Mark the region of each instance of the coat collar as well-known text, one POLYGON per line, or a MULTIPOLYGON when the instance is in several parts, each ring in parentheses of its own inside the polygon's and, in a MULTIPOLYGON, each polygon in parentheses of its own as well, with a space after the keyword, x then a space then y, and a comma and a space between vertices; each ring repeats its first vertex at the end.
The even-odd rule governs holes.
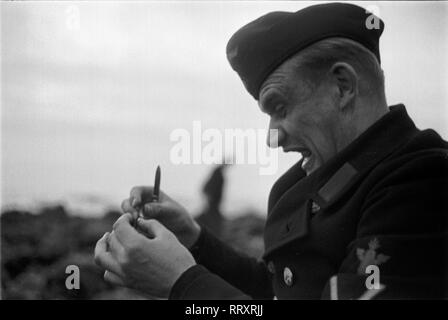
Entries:
POLYGON ((311 200, 315 202, 322 208, 328 208, 334 203, 356 182, 378 163, 389 155, 419 132, 407 113, 403 104, 390 107, 390 111, 366 130, 361 135, 324 165, 308 176, 301 168, 301 160, 297 163, 283 175, 279 179, 274 185, 269 196, 268 209, 265 236, 266 255, 290 241, 305 236, 308 232, 308 223, 311 200))
POLYGON ((371 126, 356 139, 319 170, 315 172, 316 190, 313 198, 320 206, 324 208, 329 206, 333 203, 355 182, 382 160, 403 145, 419 132, 415 125, 406 112, 404 105, 400 104, 395 106, 390 106, 390 111, 371 126))

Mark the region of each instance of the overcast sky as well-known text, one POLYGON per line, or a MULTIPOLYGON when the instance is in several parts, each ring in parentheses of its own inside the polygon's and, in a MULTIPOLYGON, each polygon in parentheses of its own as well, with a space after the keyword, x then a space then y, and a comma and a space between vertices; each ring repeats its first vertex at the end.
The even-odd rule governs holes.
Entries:
MULTIPOLYGON (((203 129, 216 128, 266 129, 269 118, 258 111, 257 103, 245 90, 226 60, 225 47, 230 36, 241 26, 270 11, 296 11, 310 4, 305 2, 1 2, 2 129, 2 205, 27 203, 42 200, 80 199, 90 205, 85 195, 102 198, 117 206, 134 185, 152 184, 154 170, 159 163, 162 168, 162 189, 195 212, 200 208, 200 188, 210 169, 207 165, 173 165, 168 155, 173 145, 169 138, 174 129, 183 128, 191 132, 194 120, 201 120, 203 129)), ((402 102, 407 106, 408 112, 420 128, 435 128, 446 140, 448 136, 448 60, 448 6, 447 2, 361 2, 360 6, 377 5, 386 26, 381 41, 382 66, 386 76, 386 91, 389 105, 402 102)), ((298 155, 280 155, 279 168, 273 176, 259 176, 259 165, 240 165, 231 167, 225 200, 225 211, 234 212, 251 207, 265 213, 268 193, 274 181, 291 165, 298 160, 298 155)))

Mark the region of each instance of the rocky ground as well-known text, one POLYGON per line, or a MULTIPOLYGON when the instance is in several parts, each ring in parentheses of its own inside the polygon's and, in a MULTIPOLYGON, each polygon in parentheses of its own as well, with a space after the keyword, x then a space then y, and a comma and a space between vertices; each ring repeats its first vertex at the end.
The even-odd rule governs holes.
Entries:
MULTIPOLYGON (((1 226, 1 281, 2 289, 1 294, 3 299, 138 299, 142 298, 138 293, 127 289, 115 287, 106 283, 102 277, 102 270, 95 265, 93 259, 93 253, 96 242, 105 232, 110 230, 120 213, 113 211, 106 212, 102 218, 85 218, 68 214, 63 206, 44 207, 37 213, 18 211, 11 211, 3 212, 0 218, 1 226), (77 265, 80 270, 80 290, 68 290, 65 285, 67 275, 65 271, 68 265, 77 265)), ((232 220, 226 220, 223 225, 222 238, 229 244, 236 248, 253 256, 260 257, 263 250, 262 234, 265 220, 250 212, 232 220)))

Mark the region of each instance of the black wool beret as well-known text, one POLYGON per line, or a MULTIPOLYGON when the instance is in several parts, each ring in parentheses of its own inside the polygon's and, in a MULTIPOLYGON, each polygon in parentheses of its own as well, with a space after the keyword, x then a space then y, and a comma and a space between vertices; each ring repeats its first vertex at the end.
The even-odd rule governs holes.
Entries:
POLYGON ((262 16, 241 28, 232 36, 227 45, 227 57, 233 69, 238 73, 246 88, 253 97, 258 100, 259 91, 262 84, 273 71, 289 58, 301 50, 314 43, 329 37, 343 37, 356 41, 372 52, 380 63, 379 39, 384 29, 384 23, 379 18, 375 17, 379 23, 379 27, 373 27, 367 22, 372 13, 367 12, 364 8, 351 4, 343 3, 331 3, 311 6, 295 12, 272 12, 262 16))

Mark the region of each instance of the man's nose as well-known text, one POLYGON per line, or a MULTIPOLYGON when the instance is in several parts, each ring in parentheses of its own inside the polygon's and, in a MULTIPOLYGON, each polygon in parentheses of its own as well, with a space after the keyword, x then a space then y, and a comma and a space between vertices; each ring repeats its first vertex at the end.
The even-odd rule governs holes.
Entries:
POLYGON ((268 147, 272 148, 276 148, 280 146, 285 136, 284 132, 279 125, 275 121, 271 119, 269 123, 269 130, 268 130, 266 142, 268 147))

